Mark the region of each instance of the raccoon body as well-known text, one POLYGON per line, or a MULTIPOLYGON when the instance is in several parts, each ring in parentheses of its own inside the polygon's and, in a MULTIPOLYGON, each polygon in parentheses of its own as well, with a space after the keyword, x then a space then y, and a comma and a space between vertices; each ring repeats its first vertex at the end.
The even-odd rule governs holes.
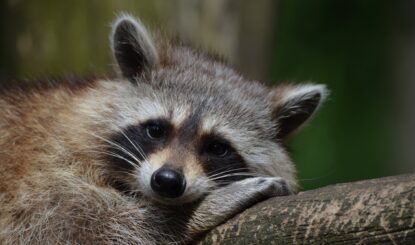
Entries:
POLYGON ((294 165, 282 145, 283 140, 300 127, 312 116, 325 98, 327 91, 323 85, 287 85, 270 88, 254 81, 248 81, 223 63, 187 47, 160 39, 153 40, 142 25, 130 16, 124 15, 115 21, 111 37, 113 53, 120 71, 120 77, 82 79, 68 78, 64 81, 6 88, 0 94, 0 244, 53 244, 72 243, 123 244, 186 243, 258 201, 273 196, 296 192, 297 184, 294 165))

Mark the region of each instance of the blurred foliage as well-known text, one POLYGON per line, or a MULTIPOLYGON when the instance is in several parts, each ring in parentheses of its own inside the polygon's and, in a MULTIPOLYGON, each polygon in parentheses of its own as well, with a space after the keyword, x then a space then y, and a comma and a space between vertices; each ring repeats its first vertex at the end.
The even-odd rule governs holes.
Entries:
POLYGON ((2 20, 1 36, 2 41, 0 63, 0 77, 13 78, 42 77, 54 75, 59 75, 68 71, 79 74, 107 72, 113 69, 108 66, 112 63, 109 42, 110 24, 119 12, 125 11, 140 16, 152 26, 158 24, 164 15, 160 8, 161 1, 129 0, 116 1, 104 0, 92 0, 88 1, 78 0, 64 1, 46 0, 38 1, 2 0, 0 12, 2 20))
POLYGON ((328 184, 376 177, 394 174, 391 129, 390 119, 394 104, 394 99, 391 92, 391 41, 393 18, 392 11, 396 2, 371 0, 366 1, 354 0, 321 0, 317 1, 281 0, 279 7, 279 16, 277 21, 273 68, 272 75, 274 81, 310 81, 327 84, 331 92, 330 98, 310 126, 295 138, 292 147, 299 171, 302 186, 306 189, 328 184))

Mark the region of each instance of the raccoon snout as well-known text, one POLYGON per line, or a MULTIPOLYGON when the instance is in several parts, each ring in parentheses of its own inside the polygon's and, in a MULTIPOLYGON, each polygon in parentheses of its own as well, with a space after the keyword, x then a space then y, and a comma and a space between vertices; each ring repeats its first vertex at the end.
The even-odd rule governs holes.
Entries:
POLYGON ((171 198, 175 198, 179 197, 184 193, 186 185, 186 181, 185 176, 181 173, 171 168, 167 167, 162 167, 156 171, 152 174, 151 181, 151 189, 158 194, 163 197, 171 198))

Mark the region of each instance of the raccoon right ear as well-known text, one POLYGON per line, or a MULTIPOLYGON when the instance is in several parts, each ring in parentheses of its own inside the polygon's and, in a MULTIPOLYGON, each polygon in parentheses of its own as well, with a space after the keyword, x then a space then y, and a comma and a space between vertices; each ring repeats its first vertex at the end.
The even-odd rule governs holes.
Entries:
POLYGON ((122 14, 112 25, 111 45, 113 54, 117 62, 123 76, 133 82, 138 77, 145 75, 156 65, 157 59, 157 53, 152 40, 146 29, 138 20, 127 14, 122 14))
POLYGON ((327 97, 329 92, 325 85, 313 84, 307 84, 305 85, 297 85, 279 86, 271 90, 270 95, 270 99, 273 106, 273 117, 277 124, 277 139, 284 139, 303 126, 315 113, 327 97))

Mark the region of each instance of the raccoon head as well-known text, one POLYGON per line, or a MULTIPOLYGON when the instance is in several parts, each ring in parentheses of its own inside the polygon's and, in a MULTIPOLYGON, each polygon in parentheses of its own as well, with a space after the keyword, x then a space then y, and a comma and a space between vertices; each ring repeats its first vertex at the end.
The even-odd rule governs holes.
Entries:
POLYGON ((112 144, 109 148, 113 156, 109 161, 114 171, 114 186, 123 192, 139 194, 165 204, 177 204, 195 201, 207 194, 213 189, 241 179, 256 176, 279 176, 285 179, 294 191, 297 185, 295 169, 283 145, 284 140, 303 125, 314 114, 326 97, 327 91, 324 85, 287 85, 270 88, 254 81, 247 81, 232 69, 208 56, 194 51, 184 46, 158 40, 154 42, 144 27, 132 17, 123 14, 114 24, 111 38, 113 54, 125 83, 124 89, 120 94, 119 104, 112 106, 117 109, 118 130, 110 136, 112 144))

